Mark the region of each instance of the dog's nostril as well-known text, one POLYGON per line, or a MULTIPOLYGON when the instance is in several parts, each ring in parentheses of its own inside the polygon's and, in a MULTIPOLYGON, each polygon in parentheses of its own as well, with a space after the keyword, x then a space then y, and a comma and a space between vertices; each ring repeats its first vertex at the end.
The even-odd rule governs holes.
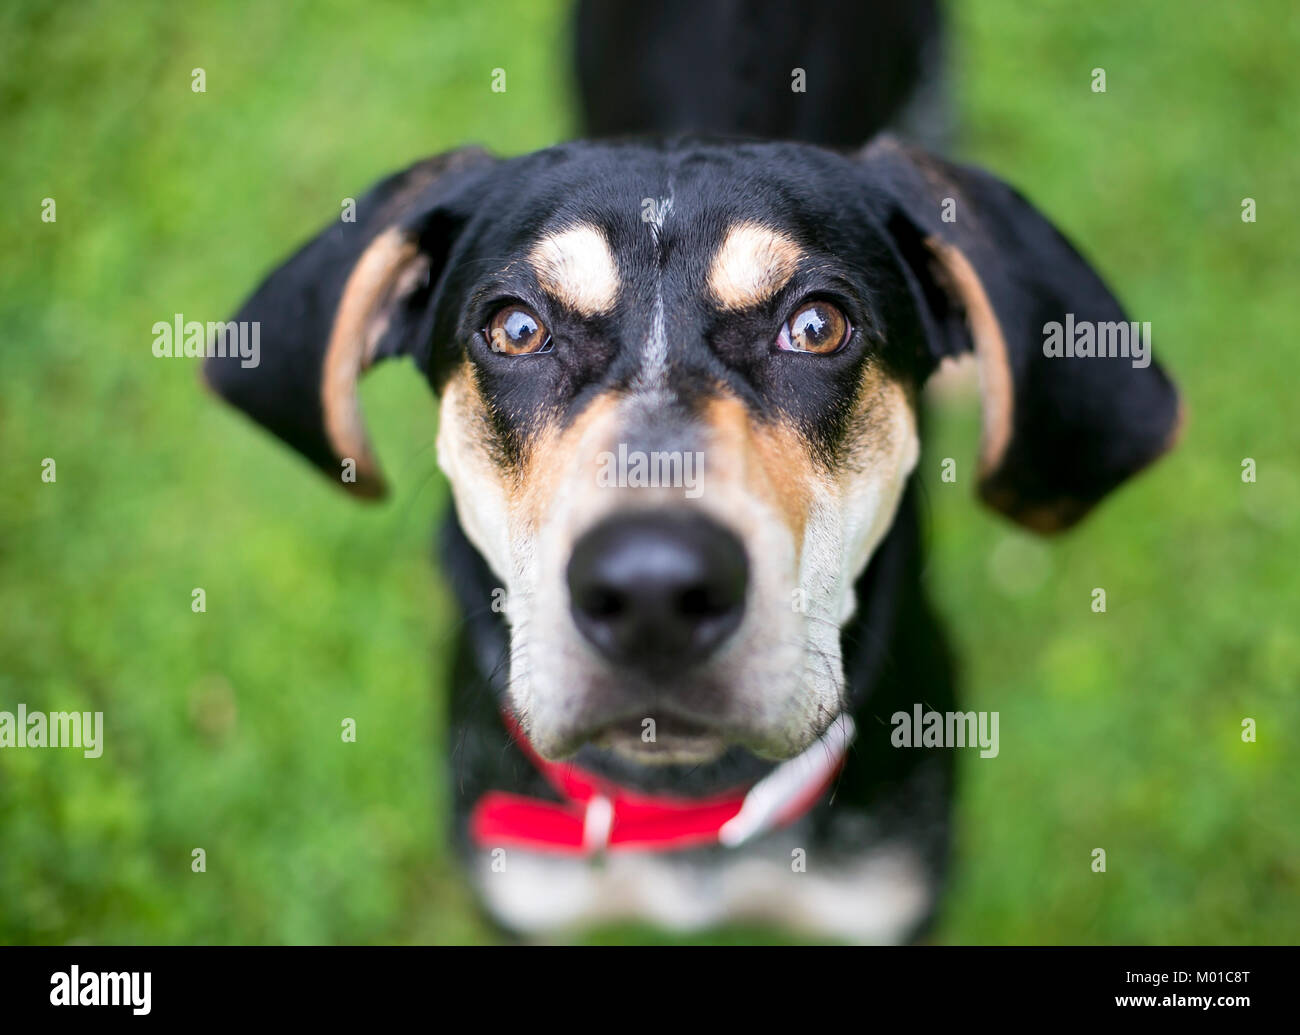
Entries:
POLYGON ((679 594, 676 602, 678 611, 683 615, 704 618, 714 617, 725 613, 731 609, 735 601, 721 588, 711 588, 707 586, 694 586, 679 594))
POLYGON ((579 538, 568 566, 571 612, 580 631, 603 655, 620 664, 660 673, 703 660, 712 655, 741 623, 746 593, 748 564, 741 542, 725 528, 695 512, 647 511, 612 517, 579 538))
POLYGON ((626 601, 622 594, 600 586, 594 586, 588 593, 580 605, 585 612, 595 618, 606 619, 616 618, 625 610, 626 601))

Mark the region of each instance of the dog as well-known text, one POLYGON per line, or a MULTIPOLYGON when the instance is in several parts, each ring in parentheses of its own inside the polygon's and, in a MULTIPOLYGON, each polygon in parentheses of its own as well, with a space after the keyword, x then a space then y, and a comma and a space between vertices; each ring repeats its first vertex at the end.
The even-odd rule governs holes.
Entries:
POLYGON ((442 564, 466 618, 456 641, 452 714, 456 838, 485 911, 507 931, 534 937, 625 918, 682 931, 735 922, 771 923, 814 938, 894 944, 923 936, 939 903, 947 866, 954 752, 935 742, 898 746, 895 716, 956 711, 954 670, 943 632, 922 586, 917 490, 922 387, 942 363, 975 356, 982 379, 978 495, 1019 525, 1047 534, 1071 527, 1114 488, 1171 448, 1180 422, 1179 395, 1159 364, 1103 348, 1060 355, 1044 344, 1050 325, 1127 326, 1120 302, 1083 257, 1028 201, 1001 180, 876 131, 897 121, 914 96, 893 74, 916 77, 937 37, 934 18, 892 30, 904 43, 878 46, 889 80, 866 102, 853 39, 864 19, 894 26, 888 5, 854 4, 837 23, 817 3, 758 5, 810 30, 801 35, 756 17, 777 85, 753 73, 759 45, 721 47, 721 81, 749 83, 730 92, 661 73, 673 39, 708 52, 745 28, 675 2, 653 17, 646 7, 585 4, 578 9, 579 77, 595 138, 506 159, 469 147, 425 160, 383 180, 358 202, 355 222, 334 222, 267 277, 234 319, 260 326, 261 364, 214 356, 204 364, 208 384, 353 494, 375 499, 385 488, 357 403, 359 375, 384 359, 410 358, 440 400, 437 454, 455 501, 439 536, 442 564), (808 65, 809 102, 787 96, 793 65, 808 65))

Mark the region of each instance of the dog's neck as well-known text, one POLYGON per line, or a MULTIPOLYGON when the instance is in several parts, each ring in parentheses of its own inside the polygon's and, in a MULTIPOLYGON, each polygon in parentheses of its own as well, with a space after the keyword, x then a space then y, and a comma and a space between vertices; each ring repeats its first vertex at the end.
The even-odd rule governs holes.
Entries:
MULTIPOLYGON (((850 716, 858 712, 868 700, 880 674, 894 630, 895 612, 904 578, 918 564, 918 538, 914 483, 905 493, 894 522, 854 587, 858 608, 841 630, 846 709, 850 716)), ((463 532, 453 508, 448 510, 439 545, 443 566, 463 614, 464 630, 475 676, 474 687, 455 687, 457 693, 474 692, 491 695, 498 709, 504 709, 508 678, 509 630, 504 614, 487 606, 500 582, 463 532)), ((583 769, 624 786, 648 793, 669 793, 686 797, 703 796, 755 783, 777 764, 760 758, 742 748, 729 748, 720 758, 705 764, 641 764, 606 750, 585 746, 574 758, 583 769)))

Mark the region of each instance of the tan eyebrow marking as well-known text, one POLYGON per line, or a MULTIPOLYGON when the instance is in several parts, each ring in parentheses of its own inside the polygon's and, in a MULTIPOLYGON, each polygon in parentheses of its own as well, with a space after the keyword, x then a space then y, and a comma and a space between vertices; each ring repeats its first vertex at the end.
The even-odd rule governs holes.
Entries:
POLYGON ((761 303, 783 288, 795 271, 804 253, 799 245, 784 232, 755 222, 743 222, 733 226, 715 255, 709 273, 709 288, 715 299, 724 310, 744 309, 761 303))
POLYGON ((533 248, 528 258, 542 288, 563 304, 584 316, 593 316, 613 309, 621 284, 616 262, 603 230, 593 225, 584 223, 572 226, 543 237, 533 248))

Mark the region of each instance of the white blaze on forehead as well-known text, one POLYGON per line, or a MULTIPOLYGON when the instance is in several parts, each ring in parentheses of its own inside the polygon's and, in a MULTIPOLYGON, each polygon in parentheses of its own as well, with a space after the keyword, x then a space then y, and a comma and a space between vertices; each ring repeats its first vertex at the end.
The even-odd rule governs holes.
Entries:
POLYGON ((545 236, 533 248, 528 259, 542 288, 563 304, 584 316, 592 316, 609 311, 614 306, 620 286, 617 265, 603 230, 591 224, 578 224, 545 236))
POLYGON ((667 196, 659 199, 658 203, 652 207, 652 216, 649 223, 656 251, 655 300, 651 324, 644 347, 641 366, 636 379, 636 388, 641 389, 654 389, 664 386, 667 369, 668 344, 665 326, 662 278, 663 261, 662 240, 665 221, 672 210, 673 202, 672 179, 670 175, 667 185, 667 196))
POLYGON ((765 301, 782 288, 794 273, 803 254, 798 244, 784 232, 755 222, 744 222, 732 226, 713 259, 709 275, 709 286, 714 299, 726 310, 747 308, 765 301))

